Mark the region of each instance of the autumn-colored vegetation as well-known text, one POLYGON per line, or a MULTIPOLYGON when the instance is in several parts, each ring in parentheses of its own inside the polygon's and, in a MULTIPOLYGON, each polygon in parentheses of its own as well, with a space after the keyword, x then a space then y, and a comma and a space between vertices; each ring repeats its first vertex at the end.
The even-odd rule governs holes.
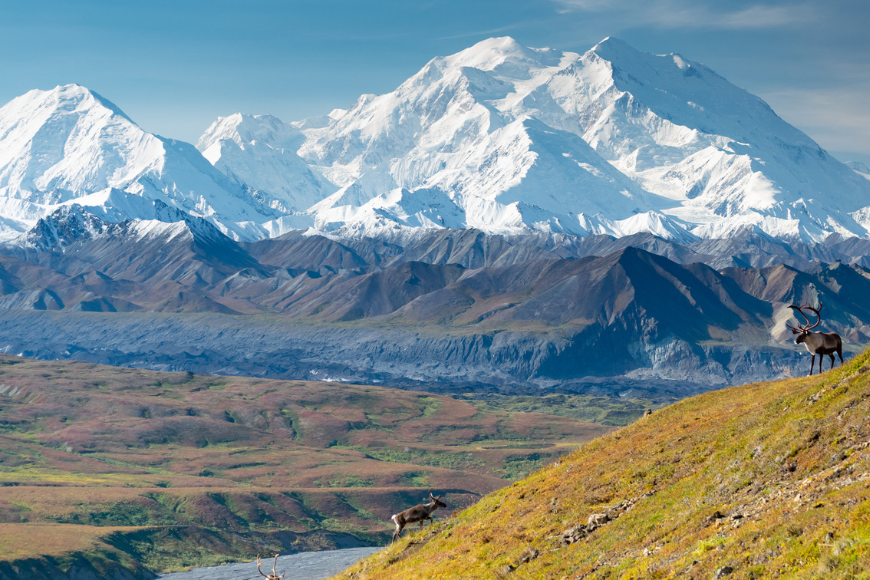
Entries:
POLYGON ((525 479, 490 494, 456 516, 412 534, 336 577, 345 579, 436 578, 696 578, 870 578, 870 350, 840 368, 813 377, 747 385, 704 394, 669 406, 588 444, 525 479))
POLYGON ((501 487, 612 428, 553 415, 482 410, 469 403, 447 397, 377 387, 158 372, 115 368, 76 362, 42 362, 0 354, 0 561, 18 561, 27 555, 57 558, 71 554, 144 563, 150 570, 168 570, 191 565, 214 564, 267 552, 382 543, 391 535, 390 515, 420 501, 430 490, 448 495, 452 509, 469 505, 481 495, 501 487), (36 533, 43 541, 27 541, 36 533))

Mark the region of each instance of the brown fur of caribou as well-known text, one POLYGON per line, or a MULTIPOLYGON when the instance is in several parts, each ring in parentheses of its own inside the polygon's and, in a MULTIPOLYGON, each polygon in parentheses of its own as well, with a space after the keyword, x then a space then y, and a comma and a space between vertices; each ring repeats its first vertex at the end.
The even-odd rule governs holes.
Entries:
POLYGON ((430 491, 430 502, 426 504, 420 504, 392 516, 391 519, 396 525, 396 529, 393 535, 392 541, 394 541, 399 537, 402 530, 407 524, 419 522, 422 529, 425 520, 432 520, 431 514, 440 507, 446 508, 448 506, 440 500, 443 496, 434 497, 430 491))
POLYGON ((824 355, 828 355, 831 360, 831 370, 835 365, 834 352, 838 355, 842 366, 843 362, 841 337, 835 333, 812 332, 811 329, 817 327, 821 321, 820 311, 823 305, 820 301, 818 308, 813 308, 807 304, 802 306, 790 305, 789 307, 802 315, 806 322, 806 326, 800 325, 796 328, 790 325, 786 325, 793 333, 798 335, 795 339, 795 344, 803 344, 812 355, 810 372, 812 376, 816 355, 819 354, 819 373, 822 373, 822 364, 824 355), (817 321, 811 325, 808 316, 803 312, 804 308, 816 314, 817 321))

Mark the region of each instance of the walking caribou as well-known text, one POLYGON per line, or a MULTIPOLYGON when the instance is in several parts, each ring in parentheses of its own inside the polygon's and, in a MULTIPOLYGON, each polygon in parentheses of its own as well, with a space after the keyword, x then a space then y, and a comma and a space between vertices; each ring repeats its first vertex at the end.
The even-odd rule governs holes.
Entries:
POLYGON ((407 524, 419 522, 422 529, 424 520, 432 520, 431 514, 440 507, 445 508, 448 506, 440 500, 443 496, 434 497, 430 491, 430 502, 426 504, 420 504, 392 516, 391 519, 396 525, 396 529, 391 540, 394 541, 399 537, 402 530, 407 524))
POLYGON ((823 305, 820 301, 818 308, 813 308, 807 304, 802 306, 790 305, 789 307, 802 315, 806 322, 806 326, 799 325, 795 328, 788 324, 785 325, 796 335, 795 344, 803 344, 812 355, 810 372, 812 376, 815 360, 815 355, 819 354, 819 373, 822 372, 823 355, 828 355, 831 360, 831 370, 835 365, 834 352, 838 355, 842 366, 843 362, 841 337, 835 333, 811 332, 812 329, 818 326, 821 320, 820 311, 823 305), (811 310, 817 316, 817 320, 812 326, 803 309, 811 310))

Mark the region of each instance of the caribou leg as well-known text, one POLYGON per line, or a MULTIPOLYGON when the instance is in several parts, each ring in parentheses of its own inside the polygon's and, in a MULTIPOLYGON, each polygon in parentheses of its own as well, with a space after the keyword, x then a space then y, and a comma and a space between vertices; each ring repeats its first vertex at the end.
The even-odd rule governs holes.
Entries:
POLYGON ((829 354, 829 356, 831 360, 831 371, 834 367, 835 361, 834 356, 833 354, 829 354))
POLYGON ((822 372, 823 355, 821 354, 819 354, 819 373, 820 375, 823 371, 822 372))
POLYGON ((815 355, 814 353, 810 356, 812 356, 811 361, 811 367, 809 375, 811 376, 813 373, 815 362, 815 355))

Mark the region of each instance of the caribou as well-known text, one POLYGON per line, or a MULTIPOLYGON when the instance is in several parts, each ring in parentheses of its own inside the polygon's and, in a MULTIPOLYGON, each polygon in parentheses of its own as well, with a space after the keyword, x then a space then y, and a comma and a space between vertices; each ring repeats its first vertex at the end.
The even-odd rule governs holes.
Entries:
POLYGON ((392 538, 393 543, 399 537, 403 528, 408 524, 419 522, 421 530, 425 520, 432 520, 431 514, 440 507, 445 508, 448 506, 441 501, 443 495, 436 497, 430 492, 429 495, 431 500, 429 503, 417 505, 392 516, 391 519, 397 526, 392 538))
POLYGON ((275 554, 275 561, 272 570, 272 574, 267 574, 263 573, 260 569, 261 564, 261 560, 259 554, 257 557, 257 568, 259 573, 268 580, 281 580, 285 574, 283 573, 279 575, 277 574, 276 569, 277 564, 278 554, 275 554))
POLYGON ((842 366, 843 362, 841 337, 835 333, 811 332, 813 328, 817 327, 821 321, 820 311, 823 305, 820 301, 818 308, 813 308, 807 304, 802 306, 790 305, 789 307, 803 316, 806 322, 805 326, 798 324, 798 328, 785 324, 793 333, 798 335, 795 339, 795 344, 803 344, 812 355, 810 373, 812 375, 815 363, 815 355, 819 354, 819 373, 822 373, 822 364, 824 355, 829 355, 831 362, 831 370, 835 365, 834 352, 838 355, 842 366), (816 315, 817 319, 815 323, 811 325, 809 319, 803 309, 809 310, 816 315))

